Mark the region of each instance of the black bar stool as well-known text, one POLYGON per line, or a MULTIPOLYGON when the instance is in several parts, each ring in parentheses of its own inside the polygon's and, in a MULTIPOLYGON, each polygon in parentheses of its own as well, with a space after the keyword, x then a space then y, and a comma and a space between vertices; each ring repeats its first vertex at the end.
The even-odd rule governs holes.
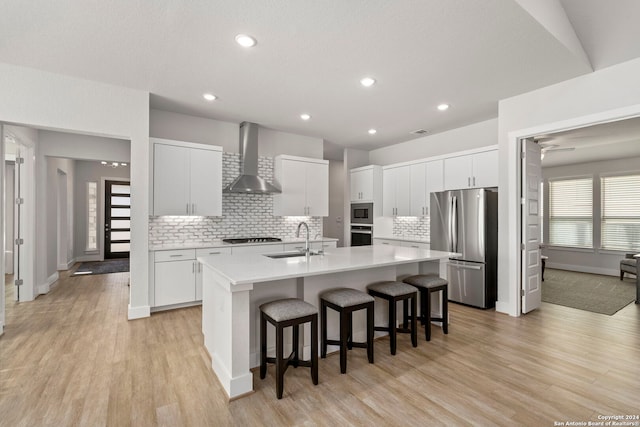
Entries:
POLYGON ((413 347, 417 347, 417 323, 416 319, 417 303, 417 288, 402 282, 388 281, 371 284, 367 288, 369 294, 375 297, 381 298, 388 301, 389 318, 387 327, 373 327, 377 331, 385 331, 389 332, 390 338, 390 351, 393 356, 396 352, 396 339, 397 333, 410 333, 413 347), (403 300, 403 309, 405 314, 408 313, 408 305, 411 301, 411 326, 408 328, 406 324, 401 328, 396 328, 396 303, 403 300))
POLYGON ((283 393, 283 380, 285 372, 289 365, 310 367, 312 380, 314 385, 318 385, 318 331, 317 326, 318 316, 316 307, 299 299, 292 298, 269 302, 260 306, 261 317, 260 322, 261 361, 260 368, 260 378, 264 380, 267 370, 267 363, 276 363, 276 384, 277 398, 281 400, 283 393), (299 357, 299 326, 307 322, 311 322, 311 361, 302 361, 299 357), (276 327, 276 358, 267 357, 266 325, 267 321, 276 327), (285 359, 283 355, 284 342, 283 337, 283 328, 293 326, 293 352, 285 359))
POLYGON ((403 282, 414 286, 420 291, 421 303, 421 323, 425 325, 425 336, 427 341, 430 341, 431 335, 431 321, 442 321, 443 334, 448 334, 448 281, 435 274, 425 274, 423 275, 416 275, 405 278, 403 282), (431 301, 431 294, 435 292, 442 292, 442 317, 436 317, 432 318, 430 315, 431 301))
POLYGON ((321 317, 321 357, 325 359, 328 345, 340 345, 340 370, 342 374, 346 373, 347 357, 347 349, 351 350, 354 347, 363 348, 367 348, 367 354, 369 363, 374 363, 373 337, 374 333, 374 298, 366 293, 350 288, 342 288, 328 291, 320 295, 321 307, 320 315, 321 317), (366 308, 367 318, 367 342, 353 342, 352 320, 354 311, 362 310, 366 308), (340 318, 340 335, 339 340, 327 340, 327 307, 331 308, 339 312, 340 318))

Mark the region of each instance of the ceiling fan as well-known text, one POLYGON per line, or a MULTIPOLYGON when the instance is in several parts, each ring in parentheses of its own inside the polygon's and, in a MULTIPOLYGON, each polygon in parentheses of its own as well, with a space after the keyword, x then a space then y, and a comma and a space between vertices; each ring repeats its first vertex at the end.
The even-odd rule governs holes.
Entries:
POLYGON ((540 138, 535 141, 538 142, 541 148, 541 154, 544 159, 545 154, 549 152, 571 151, 575 151, 575 147, 561 147, 560 145, 541 142, 543 140, 550 140, 553 138, 540 138))

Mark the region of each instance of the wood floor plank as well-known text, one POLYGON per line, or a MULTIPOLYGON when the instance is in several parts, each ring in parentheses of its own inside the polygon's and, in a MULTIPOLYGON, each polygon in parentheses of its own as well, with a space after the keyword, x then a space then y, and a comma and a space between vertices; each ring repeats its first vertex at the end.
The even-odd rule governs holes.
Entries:
POLYGON ((200 306, 154 314, 150 318, 127 321, 128 273, 72 277, 64 273, 49 293, 29 303, 13 303, 11 285, 4 285, 7 302, 5 335, 0 338, 0 426, 164 426, 401 425, 469 425, 528 426, 553 425, 554 421, 597 421, 597 415, 639 414, 637 397, 640 392, 640 306, 631 304, 611 317, 544 303, 540 309, 518 318, 450 303, 451 326, 449 336, 433 325, 431 342, 425 342, 421 331, 418 348, 412 347, 408 336, 399 335, 397 355, 391 357, 386 337, 375 342, 375 364, 369 364, 364 349, 349 351, 347 374, 339 374, 339 358, 335 353, 320 361, 320 383, 313 387, 308 368, 289 369, 285 376, 284 399, 276 400, 273 366, 262 381, 254 371, 255 393, 230 403, 211 369, 211 361, 203 345, 200 306))

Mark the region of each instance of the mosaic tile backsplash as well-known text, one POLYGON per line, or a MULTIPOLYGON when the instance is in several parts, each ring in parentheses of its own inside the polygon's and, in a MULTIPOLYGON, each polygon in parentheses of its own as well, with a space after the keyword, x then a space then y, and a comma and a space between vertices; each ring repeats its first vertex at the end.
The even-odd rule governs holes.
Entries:
MULTIPOLYGON (((267 237, 294 237, 297 225, 301 221, 305 221, 309 224, 311 238, 317 235, 322 236, 323 228, 322 217, 273 217, 273 195, 251 194, 223 194, 222 217, 202 217, 172 216, 150 217, 149 222, 149 241, 150 245, 198 244, 207 243, 217 239, 227 238, 260 236, 267 237)), ((240 174, 240 155, 235 153, 225 153, 223 155, 223 186, 227 185, 240 174)), ((273 183, 273 159, 269 157, 260 157, 258 162, 259 170, 259 175, 268 181, 273 183)))
POLYGON ((410 236, 423 238, 428 240, 430 236, 430 221, 429 217, 394 217, 393 222, 393 236, 396 237, 410 236))

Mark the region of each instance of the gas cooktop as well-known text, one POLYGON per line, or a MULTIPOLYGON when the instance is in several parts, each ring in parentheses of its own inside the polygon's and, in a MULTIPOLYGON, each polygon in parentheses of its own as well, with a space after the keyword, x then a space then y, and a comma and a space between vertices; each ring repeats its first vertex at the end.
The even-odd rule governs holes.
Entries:
POLYGON ((253 243, 276 242, 280 242, 283 240, 279 238, 267 237, 251 237, 249 238, 233 238, 223 239, 223 242, 232 244, 253 243))

